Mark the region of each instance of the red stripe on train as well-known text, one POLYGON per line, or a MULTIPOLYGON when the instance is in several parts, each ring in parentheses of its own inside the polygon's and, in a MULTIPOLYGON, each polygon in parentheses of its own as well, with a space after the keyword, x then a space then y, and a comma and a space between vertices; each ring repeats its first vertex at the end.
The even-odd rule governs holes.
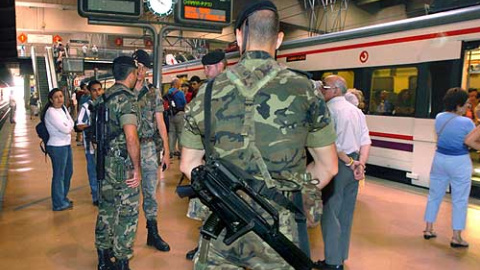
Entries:
MULTIPOLYGON (((480 33, 480 27, 471 28, 465 29, 448 31, 414 36, 405 37, 378 41, 362 43, 336 47, 307 51, 298 52, 294 53, 278 55, 277 58, 283 58, 291 56, 306 54, 315 54, 329 52, 352 49, 370 47, 402 43, 423 40, 432 39, 441 37, 462 35, 476 33, 480 33)), ((202 67, 198 68, 186 69, 185 70, 168 72, 162 74, 165 75, 193 71, 200 70, 204 68, 202 67)), ((237 64, 236 63, 229 63, 228 65, 237 64)))
POLYGON ((373 132, 371 131, 369 132, 370 136, 382 137, 389 138, 399 139, 413 141, 413 136, 409 135, 396 134, 379 132, 373 132))
POLYGON ((454 36, 468 34, 476 33, 480 32, 480 27, 472 28, 442 32, 413 36, 384 40, 362 43, 329 48, 298 52, 294 53, 278 55, 277 58, 282 58, 304 54, 315 54, 336 51, 353 49, 394 44, 416 41, 431 39, 449 36, 454 36))

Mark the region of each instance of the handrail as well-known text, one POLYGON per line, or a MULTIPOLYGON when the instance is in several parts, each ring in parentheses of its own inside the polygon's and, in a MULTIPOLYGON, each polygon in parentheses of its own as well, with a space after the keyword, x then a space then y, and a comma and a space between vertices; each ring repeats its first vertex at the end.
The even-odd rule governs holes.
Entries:
POLYGON ((4 102, 4 104, 2 105, 0 105, 0 131, 3 126, 6 120, 9 116, 11 109, 8 102, 4 102))
POLYGON ((53 52, 51 47, 46 47, 45 50, 46 50, 45 57, 46 66, 47 78, 49 87, 49 91, 50 90, 54 88, 58 88, 57 76, 56 75, 55 66, 53 58, 53 52))

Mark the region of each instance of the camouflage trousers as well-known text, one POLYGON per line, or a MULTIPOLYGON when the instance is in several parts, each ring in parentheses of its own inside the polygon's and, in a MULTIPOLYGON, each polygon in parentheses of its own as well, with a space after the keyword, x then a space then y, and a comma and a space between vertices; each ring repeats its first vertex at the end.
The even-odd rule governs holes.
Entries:
POLYGON ((158 207, 156 199, 156 189, 158 180, 157 176, 158 162, 158 155, 154 141, 150 141, 141 143, 141 157, 142 179, 141 185, 143 197, 143 202, 142 206, 147 220, 156 220, 157 218, 158 207))
POLYGON ((131 168, 123 158, 117 157, 107 157, 105 159, 105 180, 102 181, 100 188, 100 200, 95 232, 95 244, 97 249, 113 249, 114 254, 117 259, 126 259, 129 255, 133 254, 133 246, 138 224, 139 202, 139 188, 131 188, 127 186, 125 180, 131 177, 126 168, 131 168))
MULTIPOLYGON (((213 269, 231 270, 238 269, 266 270, 269 269, 276 270, 280 269, 284 270, 289 269, 293 269, 278 253, 253 232, 250 232, 238 239, 228 247, 223 241, 226 232, 224 229, 217 239, 212 239, 209 245, 209 250, 206 265, 199 262, 199 252, 197 252, 194 262, 194 270, 213 269)), ((298 230, 294 215, 288 210, 274 204, 275 207, 279 213, 279 218, 280 232, 293 242, 298 246, 298 230)), ((263 215, 269 223, 273 220, 267 215, 263 215)), ((199 245, 200 247, 203 239, 201 239, 199 245)))
POLYGON ((190 199, 188 207, 187 216, 188 217, 192 219, 201 221, 205 221, 211 213, 211 212, 208 207, 203 204, 198 198, 193 198, 191 199, 190 199))

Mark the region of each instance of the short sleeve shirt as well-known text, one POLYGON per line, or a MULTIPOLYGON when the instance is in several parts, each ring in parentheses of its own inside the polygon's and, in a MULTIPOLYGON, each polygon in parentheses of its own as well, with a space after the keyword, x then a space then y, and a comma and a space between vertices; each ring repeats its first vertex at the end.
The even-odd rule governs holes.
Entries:
MULTIPOLYGON (((91 100, 83 104, 78 115, 77 120, 77 125, 85 125, 90 126, 90 115, 91 113, 88 107, 93 103, 91 100)), ((90 154, 94 154, 94 148, 91 142, 87 142, 87 136, 85 132, 84 130, 84 133, 83 140, 85 151, 85 152, 90 154)))
POLYGON ((125 136, 123 132, 123 125, 134 125, 138 127, 140 124, 138 116, 138 107, 134 93, 130 89, 125 86, 121 84, 116 84, 108 89, 105 94, 107 97, 118 91, 124 90, 131 94, 121 94, 117 95, 109 100, 107 104, 107 107, 109 111, 109 123, 108 127, 110 133, 115 134, 120 134, 116 137, 110 143, 111 146, 117 145, 121 147, 126 147, 125 136))
POLYGON ((442 112, 437 115, 435 121, 435 129, 438 137, 437 140, 437 152, 447 155, 463 155, 469 153, 468 148, 464 143, 466 137, 475 127, 473 121, 469 118, 457 115, 453 113, 446 112, 442 112))
MULTIPOLYGON (((317 97, 314 92, 313 86, 306 76, 288 70, 277 63, 267 52, 255 51, 244 54, 239 63, 225 72, 217 76, 213 84, 212 93, 212 129, 214 136, 214 150, 221 157, 225 158, 254 175, 260 176, 260 172, 246 144, 246 136, 242 132, 245 121, 246 99, 244 89, 255 89, 272 72, 278 72, 275 77, 267 82, 253 94, 254 122, 254 131, 255 145, 260 151, 262 156, 273 179, 297 180, 300 174, 304 174, 306 170, 306 156, 305 147, 317 148, 333 144, 336 137, 327 107, 323 98, 317 97), (230 74, 235 74, 237 78, 232 78, 230 74)), ((186 107, 185 124, 181 139, 183 147, 194 149, 204 149, 202 138, 204 134, 204 99, 206 84, 200 89, 197 97, 186 107)))
POLYGON ((145 85, 138 93, 137 97, 138 99, 138 108, 140 113, 141 123, 141 127, 139 130, 139 138, 150 138, 154 136, 157 131, 156 121, 155 117, 155 113, 161 113, 164 111, 163 104, 159 90, 155 89, 150 89, 145 85))

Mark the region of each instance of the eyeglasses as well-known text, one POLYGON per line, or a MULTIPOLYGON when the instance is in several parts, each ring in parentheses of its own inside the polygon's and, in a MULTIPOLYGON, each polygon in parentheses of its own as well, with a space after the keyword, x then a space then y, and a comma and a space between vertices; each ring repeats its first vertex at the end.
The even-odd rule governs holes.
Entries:
POLYGON ((337 87, 325 85, 322 85, 322 89, 327 90, 329 90, 337 88, 337 87))

